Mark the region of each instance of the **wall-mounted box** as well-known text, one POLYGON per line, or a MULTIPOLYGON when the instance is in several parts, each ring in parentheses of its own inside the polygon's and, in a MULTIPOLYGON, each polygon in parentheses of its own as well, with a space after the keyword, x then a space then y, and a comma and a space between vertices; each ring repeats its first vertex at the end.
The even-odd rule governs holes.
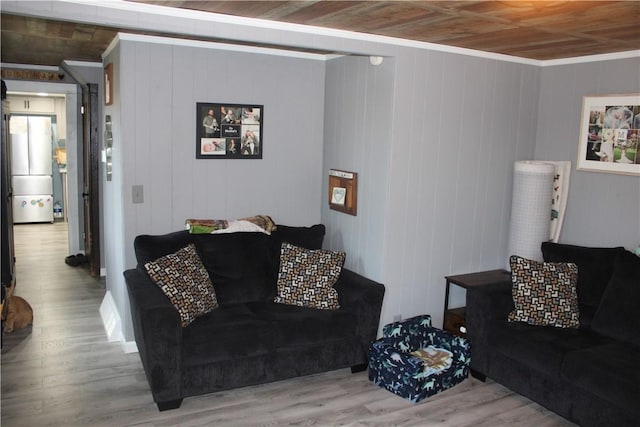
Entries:
POLYGON ((331 169, 329 172, 329 190, 328 199, 330 209, 339 211, 353 216, 357 216, 357 173, 331 169))

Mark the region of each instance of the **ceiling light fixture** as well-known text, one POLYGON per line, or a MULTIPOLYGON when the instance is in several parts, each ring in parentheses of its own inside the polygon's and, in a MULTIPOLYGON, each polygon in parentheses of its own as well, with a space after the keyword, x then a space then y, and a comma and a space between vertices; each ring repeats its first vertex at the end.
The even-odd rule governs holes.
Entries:
POLYGON ((375 66, 378 66, 382 64, 384 59, 382 56, 370 56, 370 63, 375 66))

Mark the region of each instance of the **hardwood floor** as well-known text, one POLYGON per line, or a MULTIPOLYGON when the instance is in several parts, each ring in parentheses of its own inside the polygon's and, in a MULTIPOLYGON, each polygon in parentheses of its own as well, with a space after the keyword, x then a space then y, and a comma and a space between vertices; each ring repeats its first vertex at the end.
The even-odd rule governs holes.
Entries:
POLYGON ((16 295, 26 298, 34 309, 34 326, 4 335, 1 366, 1 422, 3 427, 52 426, 272 426, 290 425, 321 426, 569 426, 574 425, 530 401, 491 381, 484 383, 472 379, 418 404, 412 404, 370 383, 365 372, 355 374, 342 370, 185 399, 180 409, 160 413, 153 402, 138 354, 123 354, 120 344, 107 342, 98 311, 105 292, 104 282, 90 277, 85 267, 69 267, 63 261, 67 254, 66 227, 64 223, 15 226, 17 269, 16 295))

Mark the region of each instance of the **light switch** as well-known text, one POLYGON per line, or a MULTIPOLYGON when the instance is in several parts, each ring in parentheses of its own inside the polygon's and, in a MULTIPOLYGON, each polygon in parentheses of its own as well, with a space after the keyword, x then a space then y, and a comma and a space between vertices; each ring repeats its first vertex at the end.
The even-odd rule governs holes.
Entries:
POLYGON ((132 202, 135 204, 143 203, 144 202, 143 191, 143 186, 141 185, 133 185, 132 188, 132 202))

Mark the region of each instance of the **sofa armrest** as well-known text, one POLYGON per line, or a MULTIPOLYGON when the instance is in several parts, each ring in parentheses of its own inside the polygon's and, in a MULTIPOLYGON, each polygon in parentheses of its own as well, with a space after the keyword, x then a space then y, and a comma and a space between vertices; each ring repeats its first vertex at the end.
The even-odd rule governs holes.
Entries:
POLYGON ((366 356, 370 344, 376 339, 385 290, 385 286, 350 270, 343 268, 339 279, 334 287, 337 291, 339 296, 339 301, 341 308, 354 312, 357 319, 357 323, 356 332, 360 338, 364 353, 366 356))
POLYGON ((487 353, 490 349, 488 343, 488 337, 496 326, 507 321, 508 314, 514 307, 511 290, 512 286, 510 282, 503 282, 467 288, 467 302, 466 313, 467 337, 471 343, 471 368, 475 371, 486 375, 489 357, 487 353))
POLYGON ((374 367, 377 365, 383 365, 384 369, 390 372, 392 378, 402 378, 407 375, 412 377, 421 373, 424 368, 423 360, 413 355, 406 351, 402 351, 397 346, 397 341, 391 338, 387 338, 383 337, 371 343, 369 350, 369 366, 374 367))
POLYGON ((149 279, 147 275, 137 269, 132 269, 124 272, 128 291, 135 338, 139 353, 156 403, 174 401, 181 398, 182 330, 179 313, 159 287, 149 279))

